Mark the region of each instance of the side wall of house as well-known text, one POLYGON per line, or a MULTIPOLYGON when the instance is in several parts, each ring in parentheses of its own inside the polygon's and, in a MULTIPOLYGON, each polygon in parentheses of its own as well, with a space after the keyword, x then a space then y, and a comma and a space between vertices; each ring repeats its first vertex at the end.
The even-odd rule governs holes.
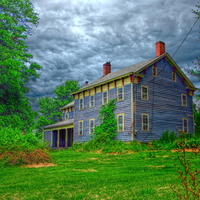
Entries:
POLYGON ((177 129, 183 130, 182 121, 183 117, 188 120, 189 132, 192 133, 194 132, 193 127, 193 121, 192 96, 188 96, 186 89, 186 84, 182 80, 180 76, 176 72, 176 83, 172 79, 172 74, 173 68, 168 62, 162 59, 156 63, 156 65, 158 72, 158 76, 153 78, 152 73, 152 65, 146 70, 142 72, 144 76, 141 80, 140 84, 134 86, 134 100, 136 103, 134 117, 135 115, 135 130, 137 130, 137 134, 135 134, 135 140, 142 141, 148 141, 154 139, 159 139, 164 131, 169 130, 177 132, 177 129), (142 114, 149 114, 149 126, 150 128, 148 132, 142 131, 142 114), (141 86, 148 86, 149 100, 141 100, 141 86), (187 107, 183 107, 181 103, 181 94, 185 94, 187 97, 187 107))
POLYGON ((44 139, 48 144, 48 146, 51 146, 51 131, 44 131, 44 139))
MULTIPOLYGON (((101 109, 102 103, 102 92, 99 92, 95 94, 95 107, 91 108, 89 108, 89 96, 84 97, 84 108, 83 110, 79 110, 79 99, 75 99, 75 106, 74 137, 74 141, 77 142, 89 141, 91 138, 89 132, 89 120, 91 119, 95 119, 95 124, 99 126, 100 122, 98 118, 99 114, 99 110, 101 109), (83 119, 83 135, 78 135, 78 122, 83 119)), ((124 87, 124 100, 120 101, 116 101, 117 108, 115 111, 115 115, 120 114, 124 114, 124 132, 119 132, 116 138, 116 139, 126 141, 131 141, 132 136, 131 133, 131 126, 132 122, 131 113, 131 84, 128 84, 121 87, 124 87)), ((108 90, 108 100, 112 99, 117 98, 117 88, 113 88, 108 90)))

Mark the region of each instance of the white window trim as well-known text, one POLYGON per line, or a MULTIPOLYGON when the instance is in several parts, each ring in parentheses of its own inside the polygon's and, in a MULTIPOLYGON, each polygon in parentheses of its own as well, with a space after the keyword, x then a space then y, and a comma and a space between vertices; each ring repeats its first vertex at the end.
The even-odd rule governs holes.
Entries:
POLYGON ((142 113, 141 117, 142 125, 142 131, 145 132, 149 132, 150 127, 149 118, 149 114, 142 113), (144 116, 147 116, 148 123, 147 128, 147 130, 144 130, 144 126, 143 119, 144 116))
POLYGON ((84 127, 83 129, 84 125, 84 121, 83 120, 79 120, 78 123, 78 135, 81 136, 83 135, 83 133, 84 127), (80 123, 82 123, 82 134, 80 134, 80 123))
POLYGON ((189 132, 188 119, 186 118, 182 118, 182 126, 183 132, 189 133, 187 132, 189 132), (187 122, 187 128, 186 126, 187 130, 186 132, 184 129, 184 120, 188 121, 187 122))
POLYGON ((92 95, 90 96, 89 97, 89 108, 95 107, 95 95, 92 95), (91 97, 93 96, 93 106, 91 106, 91 97))
POLYGON ((102 92, 102 101, 102 105, 106 105, 108 103, 108 91, 104 92, 102 92), (105 104, 104 101, 104 95, 103 94, 106 93, 107 93, 107 102, 105 104))
POLYGON ((149 86, 141 85, 141 100, 148 101, 149 99, 149 91, 148 87, 149 86), (147 88, 147 99, 144 99, 143 96, 143 88, 147 88))
POLYGON ((91 132, 91 125, 90 127, 91 123, 90 125, 91 121, 93 121, 93 130, 95 126, 95 119, 93 118, 94 119, 89 119, 89 134, 93 134, 93 132, 91 132))
POLYGON ((80 99, 79 100, 79 110, 83 110, 84 108, 84 98, 80 99), (82 105, 82 109, 81 107, 80 100, 83 100, 82 105))
POLYGON ((121 114, 117 114, 117 132, 124 132, 124 113, 119 113, 121 114), (122 130, 119 130, 119 116, 122 116, 122 130))
POLYGON ((186 94, 181 94, 181 106, 183 107, 187 107, 187 96, 186 94), (183 100, 183 96, 185 96, 186 98, 186 105, 184 105, 183 100))
POLYGON ((124 87, 118 87, 117 90, 117 101, 123 101, 124 99, 124 87), (122 99, 119 99, 119 89, 122 88, 122 99))

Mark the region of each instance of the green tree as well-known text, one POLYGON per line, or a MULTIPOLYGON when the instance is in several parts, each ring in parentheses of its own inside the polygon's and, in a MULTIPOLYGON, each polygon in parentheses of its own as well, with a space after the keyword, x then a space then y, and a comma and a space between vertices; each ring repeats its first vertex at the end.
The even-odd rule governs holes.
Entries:
POLYGON ((104 142, 108 142, 113 139, 114 139, 115 136, 117 136, 116 129, 117 131, 117 122, 115 118, 114 109, 115 111, 116 107, 115 99, 113 99, 109 101, 108 104, 102 106, 101 110, 99 112, 100 125, 95 127, 94 135, 94 139, 99 142, 103 141, 104 142))
POLYGON ((54 98, 48 97, 41 97, 38 99, 38 103, 40 108, 39 113, 40 117, 37 120, 37 127, 38 131, 42 131, 43 126, 49 125, 53 123, 58 122, 61 118, 61 112, 60 108, 68 104, 73 101, 73 99, 71 95, 71 93, 79 89, 80 89, 80 87, 78 81, 74 80, 67 80, 65 83, 59 86, 58 85, 54 91, 55 96, 54 98))
POLYGON ((31 63, 32 55, 27 53, 28 48, 25 44, 25 40, 31 32, 31 25, 37 25, 39 19, 37 15, 34 11, 32 3, 28 0, 1 0, 0 5, 0 50, 1 54, 0 57, 0 72, 1 76, 0 81, 0 126, 6 126, 10 125, 25 130, 30 129, 34 124, 34 118, 36 115, 32 110, 29 104, 29 100, 25 96, 29 91, 27 85, 30 80, 34 81, 40 76, 36 73, 41 67, 36 63, 31 63))

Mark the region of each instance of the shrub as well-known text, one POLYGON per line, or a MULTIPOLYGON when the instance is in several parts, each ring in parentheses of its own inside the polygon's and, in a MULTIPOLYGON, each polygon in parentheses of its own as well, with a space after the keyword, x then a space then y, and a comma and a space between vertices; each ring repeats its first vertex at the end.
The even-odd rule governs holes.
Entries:
POLYGON ((22 131, 17 128, 5 127, 0 127, 0 158, 3 163, 7 165, 32 164, 31 163, 45 162, 50 161, 50 157, 46 143, 42 141, 37 139, 37 137, 33 134, 28 132, 26 133, 22 133, 22 131))

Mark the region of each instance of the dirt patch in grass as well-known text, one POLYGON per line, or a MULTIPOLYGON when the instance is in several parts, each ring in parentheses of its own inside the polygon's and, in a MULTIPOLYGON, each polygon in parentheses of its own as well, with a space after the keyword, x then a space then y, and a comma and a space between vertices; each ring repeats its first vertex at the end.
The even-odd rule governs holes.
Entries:
POLYGON ((71 169, 74 171, 87 172, 99 172, 97 170, 91 169, 71 169))
POLYGON ((34 168, 39 168, 44 167, 48 167, 57 166, 53 163, 40 163, 36 164, 32 164, 24 165, 21 167, 34 168))
POLYGON ((150 165, 146 167, 160 168, 165 167, 165 165, 156 166, 152 165, 150 165))
MULTIPOLYGON (((191 149, 186 149, 185 148, 185 152, 192 152, 199 153, 200 151, 200 149, 196 148, 189 148, 191 149)), ((170 151, 174 152, 183 152, 184 150, 182 149, 175 149, 170 151)))

